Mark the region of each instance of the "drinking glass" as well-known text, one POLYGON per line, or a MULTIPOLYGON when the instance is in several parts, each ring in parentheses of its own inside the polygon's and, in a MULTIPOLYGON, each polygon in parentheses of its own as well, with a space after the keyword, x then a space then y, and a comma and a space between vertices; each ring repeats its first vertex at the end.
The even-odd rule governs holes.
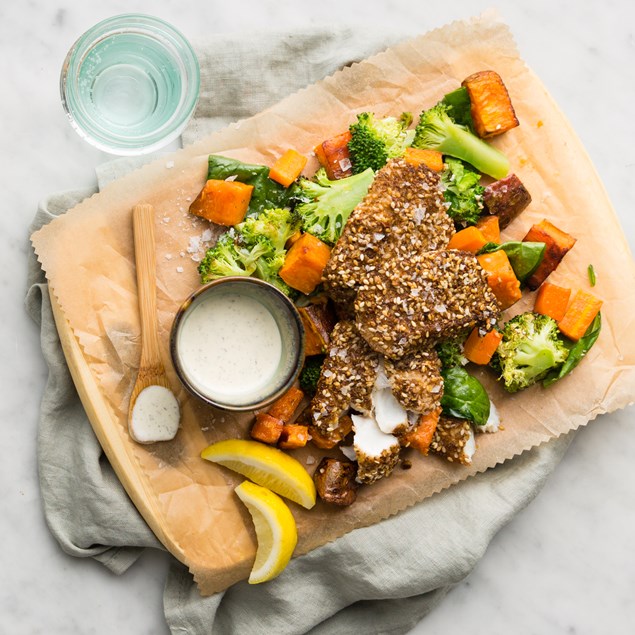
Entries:
POLYGON ((71 48, 63 64, 60 82, 62 102, 71 124, 84 139, 104 151, 120 155, 138 155, 151 152, 171 142, 179 136, 193 113, 198 99, 200 78, 198 60, 191 46, 181 33, 164 21, 152 16, 136 14, 125 14, 112 17, 99 23, 80 36, 71 48))

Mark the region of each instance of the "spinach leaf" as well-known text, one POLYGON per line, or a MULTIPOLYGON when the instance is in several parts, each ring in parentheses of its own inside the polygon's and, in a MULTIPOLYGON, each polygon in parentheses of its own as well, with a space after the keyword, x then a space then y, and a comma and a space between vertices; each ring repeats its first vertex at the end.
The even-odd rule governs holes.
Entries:
POLYGON ((479 250, 477 255, 485 254, 486 253, 491 253, 501 248, 501 244, 494 242, 488 242, 479 250))
POLYGON ((542 382, 543 387, 548 387, 568 374, 574 369, 588 352, 598 339, 601 329, 601 315, 599 312, 580 340, 579 340, 570 347, 569 355, 563 365, 558 369, 548 374, 542 382))
POLYGON ((441 400, 441 405, 445 414, 456 417, 470 420, 479 425, 483 425, 487 422, 490 412, 490 401, 486 391, 480 382, 463 368, 457 366, 442 372, 444 383, 444 394, 441 400))
POLYGON ((471 103, 466 87, 460 87, 455 90, 445 95, 440 102, 449 107, 449 115, 457 124, 465 126, 473 133, 473 122, 471 114, 471 103))
POLYGON ((488 243, 479 250, 479 255, 485 253, 490 253, 500 249, 506 252, 513 270, 518 280, 522 283, 534 272, 541 262, 545 252, 546 244, 541 242, 509 241, 501 244, 493 243, 488 243))
POLYGON ((247 214, 256 214, 266 209, 288 207, 293 188, 286 188, 269 178, 269 168, 263 165, 249 164, 218 155, 210 155, 208 161, 208 179, 224 180, 232 176, 238 181, 254 187, 247 214))

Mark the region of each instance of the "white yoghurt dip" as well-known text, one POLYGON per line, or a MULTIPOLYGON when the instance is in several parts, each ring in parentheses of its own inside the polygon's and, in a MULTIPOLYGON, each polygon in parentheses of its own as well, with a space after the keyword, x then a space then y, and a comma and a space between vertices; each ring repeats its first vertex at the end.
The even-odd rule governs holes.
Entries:
POLYGON ((241 405, 254 402, 269 392, 271 386, 280 375, 283 347, 282 337, 277 322, 269 310, 257 299, 244 294, 229 292, 211 294, 192 307, 180 326, 177 342, 181 367, 189 382, 201 393, 220 403, 232 405, 241 405))
POLYGON ((180 419, 180 410, 178 401, 170 389, 157 385, 152 385, 143 389, 138 395, 133 407, 130 424, 133 438, 140 443, 150 443, 174 439, 178 430, 180 419))

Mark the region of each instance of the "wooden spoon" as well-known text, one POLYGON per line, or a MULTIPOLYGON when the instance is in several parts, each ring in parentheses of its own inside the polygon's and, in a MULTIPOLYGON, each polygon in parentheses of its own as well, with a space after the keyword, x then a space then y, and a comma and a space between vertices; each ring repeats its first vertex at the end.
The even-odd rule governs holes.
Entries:
POLYGON ((141 357, 137 379, 131 394, 128 416, 129 431, 133 439, 144 444, 167 438, 149 439, 145 433, 142 439, 135 435, 132 423, 133 410, 140 393, 149 386, 158 386, 172 390, 163 364, 159 342, 156 297, 156 255, 154 225, 154 210, 150 204, 142 204, 133 207, 133 229, 138 293, 141 327, 141 357))

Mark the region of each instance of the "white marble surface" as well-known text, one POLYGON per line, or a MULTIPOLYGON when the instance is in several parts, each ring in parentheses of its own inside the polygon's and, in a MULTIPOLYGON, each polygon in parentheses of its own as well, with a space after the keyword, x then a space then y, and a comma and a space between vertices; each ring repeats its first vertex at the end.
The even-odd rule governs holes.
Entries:
MULTIPOLYGON (((95 166, 109 157, 84 144, 65 121, 58 97, 58 71, 69 45, 86 28, 109 15, 132 11, 153 13, 175 24, 194 41, 209 33, 302 26, 337 20, 346 23, 391 24, 413 34, 483 10, 491 4, 480 0, 456 0, 450 3, 401 2, 384 0, 344 2, 332 0, 287 4, 266 0, 233 3, 142 0, 89 2, 32 0, 28 2, 3 2, 0 8, 0 65, 4 86, 0 103, 0 171, 4 202, 0 222, 2 241, 0 276, 5 308, 0 341, 3 455, 0 470, 0 633, 29 634, 167 634, 160 603, 167 558, 159 554, 147 554, 124 576, 116 578, 97 563, 66 557, 46 529, 39 498, 35 440, 39 400, 47 376, 38 346, 38 332, 23 310, 27 229, 39 199, 48 193, 93 183, 95 166)), ((634 632, 635 532, 634 407, 602 418, 580 432, 540 496, 496 537, 478 567, 412 632, 423 634, 469 632, 474 634, 533 633, 625 634, 634 632)), ((522 56, 539 75, 576 128, 603 179, 633 250, 635 242, 635 162, 632 146, 635 136, 635 71, 635 10, 631 0, 575 1, 524 0, 496 4, 516 36, 522 56)))

